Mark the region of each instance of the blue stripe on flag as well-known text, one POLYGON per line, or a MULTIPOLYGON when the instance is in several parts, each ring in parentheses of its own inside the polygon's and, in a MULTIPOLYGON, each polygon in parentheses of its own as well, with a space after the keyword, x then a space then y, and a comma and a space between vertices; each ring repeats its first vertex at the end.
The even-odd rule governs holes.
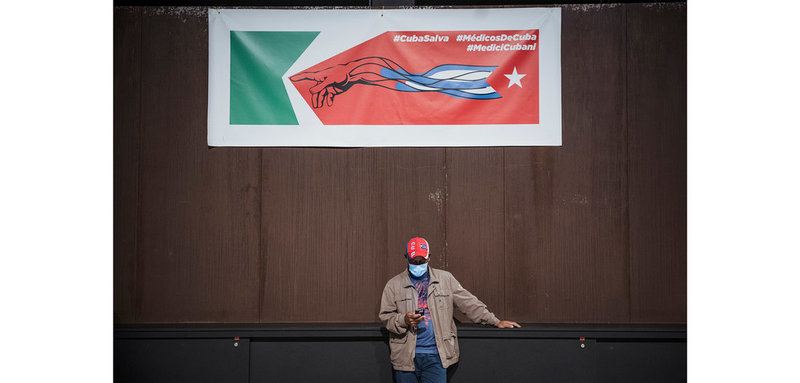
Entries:
POLYGON ((424 73, 409 73, 398 65, 396 69, 384 67, 380 71, 379 75, 387 79, 398 81, 394 88, 399 91, 410 92, 435 92, 459 98, 470 99, 494 99, 502 97, 495 91, 485 94, 477 94, 461 91, 465 90, 475 90, 487 88, 489 84, 485 80, 497 66, 476 66, 466 65, 446 64, 435 67, 424 73), (454 71, 463 72, 451 78, 433 78, 432 76, 445 71, 454 71), (483 78, 472 80, 457 79, 477 72, 487 72, 483 78), (411 83, 433 89, 420 89, 409 86, 405 82, 411 83))

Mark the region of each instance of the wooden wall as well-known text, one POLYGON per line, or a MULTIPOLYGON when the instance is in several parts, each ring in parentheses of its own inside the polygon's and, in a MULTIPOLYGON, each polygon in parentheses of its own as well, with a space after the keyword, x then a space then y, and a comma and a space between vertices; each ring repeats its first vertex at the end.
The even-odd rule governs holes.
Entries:
POLYGON ((208 60, 208 29, 205 8, 154 8, 116 7, 114 13, 114 318, 115 324, 194 323, 376 322, 380 294, 387 279, 403 270, 405 240, 418 234, 428 239, 433 251, 432 266, 449 270, 500 317, 526 323, 686 323, 686 7, 685 3, 562 6, 563 147, 421 148, 208 148, 206 140, 208 60))

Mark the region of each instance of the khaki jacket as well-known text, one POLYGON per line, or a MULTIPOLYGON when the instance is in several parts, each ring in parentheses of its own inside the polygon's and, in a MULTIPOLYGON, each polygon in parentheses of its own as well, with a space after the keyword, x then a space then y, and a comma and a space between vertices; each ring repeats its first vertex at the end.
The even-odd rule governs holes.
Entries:
MULTIPOLYGON (((459 351, 456 326, 453 319, 453 307, 455 306, 470 319, 476 323, 495 325, 500 321, 487 309, 486 305, 465 289, 460 284, 449 272, 429 267, 428 307, 431 314, 437 347, 444 369, 459 361, 459 351)), ((405 314, 417 308, 417 293, 406 270, 388 281, 382 294, 379 318, 389 332, 389 341, 392 364, 395 370, 406 371, 414 371, 414 357, 417 337, 415 329, 409 329, 404 320, 405 314)))

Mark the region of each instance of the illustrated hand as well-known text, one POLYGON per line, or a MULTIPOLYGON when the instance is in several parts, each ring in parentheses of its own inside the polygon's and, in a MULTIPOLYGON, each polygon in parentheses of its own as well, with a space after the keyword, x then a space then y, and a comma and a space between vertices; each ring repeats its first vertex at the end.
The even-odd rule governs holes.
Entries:
POLYGON ((512 328, 514 327, 521 328, 521 327, 518 323, 510 321, 502 320, 497 324, 498 329, 499 328, 512 328))
POLYGON ((350 69, 346 63, 342 65, 337 65, 315 72, 302 72, 290 77, 291 81, 296 82, 306 80, 316 81, 316 84, 310 88, 312 103, 313 108, 319 108, 326 104, 331 107, 335 96, 344 92, 350 88, 354 84, 349 73, 350 69))
POLYGON ((406 313, 404 317, 405 323, 409 326, 415 326, 421 322, 424 318, 424 316, 422 315, 416 314, 412 311, 406 313))

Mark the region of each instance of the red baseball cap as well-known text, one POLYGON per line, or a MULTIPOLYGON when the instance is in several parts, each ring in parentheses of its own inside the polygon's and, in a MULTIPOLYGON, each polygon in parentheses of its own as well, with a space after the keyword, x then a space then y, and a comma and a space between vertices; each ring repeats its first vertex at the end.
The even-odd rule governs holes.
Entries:
POLYGON ((424 259, 428 259, 430 254, 428 243, 424 238, 416 237, 409 240, 407 245, 407 249, 406 253, 409 259, 412 259, 416 257, 423 257, 424 259))

